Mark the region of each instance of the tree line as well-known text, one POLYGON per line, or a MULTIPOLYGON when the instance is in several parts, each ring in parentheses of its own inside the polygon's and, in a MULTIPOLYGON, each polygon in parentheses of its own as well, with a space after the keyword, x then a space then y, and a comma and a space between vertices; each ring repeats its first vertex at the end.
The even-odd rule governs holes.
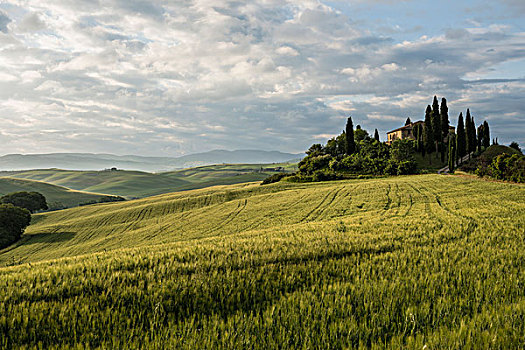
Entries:
POLYGON ((25 229, 30 224, 31 218, 31 214, 40 210, 47 210, 48 208, 46 198, 41 194, 37 192, 17 192, 8 194, 0 198, 0 249, 6 247, 19 240, 25 229))

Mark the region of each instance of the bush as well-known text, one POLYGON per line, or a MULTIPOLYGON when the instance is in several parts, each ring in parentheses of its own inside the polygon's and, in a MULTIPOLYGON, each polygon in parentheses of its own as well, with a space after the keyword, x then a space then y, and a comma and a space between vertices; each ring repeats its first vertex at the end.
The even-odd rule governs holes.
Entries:
POLYGON ((289 176, 289 174, 283 173, 277 173, 279 174, 274 174, 268 177, 262 181, 261 185, 264 185, 278 182, 285 177, 289 176))
POLYGON ((481 177, 485 176, 500 180, 510 181, 514 182, 523 183, 525 182, 525 156, 514 154, 512 155, 504 153, 494 158, 490 164, 486 166, 486 163, 480 163, 476 170, 476 174, 481 177))
POLYGON ((0 248, 4 248, 17 241, 21 236, 25 228, 30 224, 31 216, 29 210, 15 206, 11 204, 0 204, 0 248))
POLYGON ((12 204, 15 206, 27 209, 31 213, 40 210, 47 210, 48 208, 45 197, 41 194, 37 192, 15 192, 6 195, 0 198, 0 202, 4 204, 12 204))

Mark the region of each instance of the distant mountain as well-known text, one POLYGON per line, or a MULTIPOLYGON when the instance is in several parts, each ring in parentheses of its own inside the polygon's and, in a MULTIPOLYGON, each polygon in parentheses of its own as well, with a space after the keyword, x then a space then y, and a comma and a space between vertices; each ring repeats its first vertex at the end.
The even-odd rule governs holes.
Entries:
POLYGON ((280 163, 303 158, 303 154, 294 154, 275 151, 241 150, 232 151, 220 150, 215 150, 207 152, 187 155, 180 157, 150 157, 129 155, 121 156, 109 154, 77 153, 24 154, 11 154, 0 157, 0 170, 23 170, 56 168, 68 170, 101 170, 115 167, 120 169, 146 171, 151 172, 166 171, 191 167, 225 163, 234 164, 280 163))

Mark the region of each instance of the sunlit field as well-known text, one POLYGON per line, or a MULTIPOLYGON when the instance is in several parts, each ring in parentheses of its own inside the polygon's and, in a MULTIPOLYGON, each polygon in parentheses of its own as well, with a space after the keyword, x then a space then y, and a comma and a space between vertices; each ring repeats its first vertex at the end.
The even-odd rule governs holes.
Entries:
POLYGON ((279 183, 270 185, 238 184, 162 195, 134 201, 80 207, 36 216, 21 242, 0 252, 0 348, 213 348, 298 349, 387 348, 442 349, 519 348, 525 345, 525 186, 464 177, 423 175, 367 180, 355 180, 307 184, 279 183))

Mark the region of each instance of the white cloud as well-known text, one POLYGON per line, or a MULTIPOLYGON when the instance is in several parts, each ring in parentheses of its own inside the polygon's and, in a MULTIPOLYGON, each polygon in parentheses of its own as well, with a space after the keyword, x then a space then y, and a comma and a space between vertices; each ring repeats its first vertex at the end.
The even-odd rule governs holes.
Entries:
MULTIPOLYGON (((445 33, 434 35, 427 34, 400 43, 368 30, 365 21, 349 17, 316 0, 255 0, 243 2, 202 0, 184 1, 138 1, 11 0, 0 14, 0 99, 11 102, 0 104, 0 123, 6 123, 13 114, 18 117, 9 122, 10 133, 18 135, 20 142, 5 142, 4 152, 19 152, 34 147, 34 151, 85 150, 125 153, 158 154, 159 149, 170 155, 216 148, 262 148, 298 152, 304 150, 316 136, 336 134, 344 125, 344 117, 351 113, 363 127, 385 131, 403 121, 408 115, 418 117, 435 94, 448 96, 453 113, 467 105, 491 120, 520 120, 513 113, 519 104, 516 95, 523 94, 524 86, 517 82, 504 84, 482 83, 473 88, 467 79, 506 61, 523 57, 525 35, 505 25, 494 24, 475 28, 448 28, 445 33), (53 141, 52 133, 41 134, 40 130, 60 130, 73 141, 53 141)), ((515 131, 504 129, 508 138, 514 137, 515 131)))

